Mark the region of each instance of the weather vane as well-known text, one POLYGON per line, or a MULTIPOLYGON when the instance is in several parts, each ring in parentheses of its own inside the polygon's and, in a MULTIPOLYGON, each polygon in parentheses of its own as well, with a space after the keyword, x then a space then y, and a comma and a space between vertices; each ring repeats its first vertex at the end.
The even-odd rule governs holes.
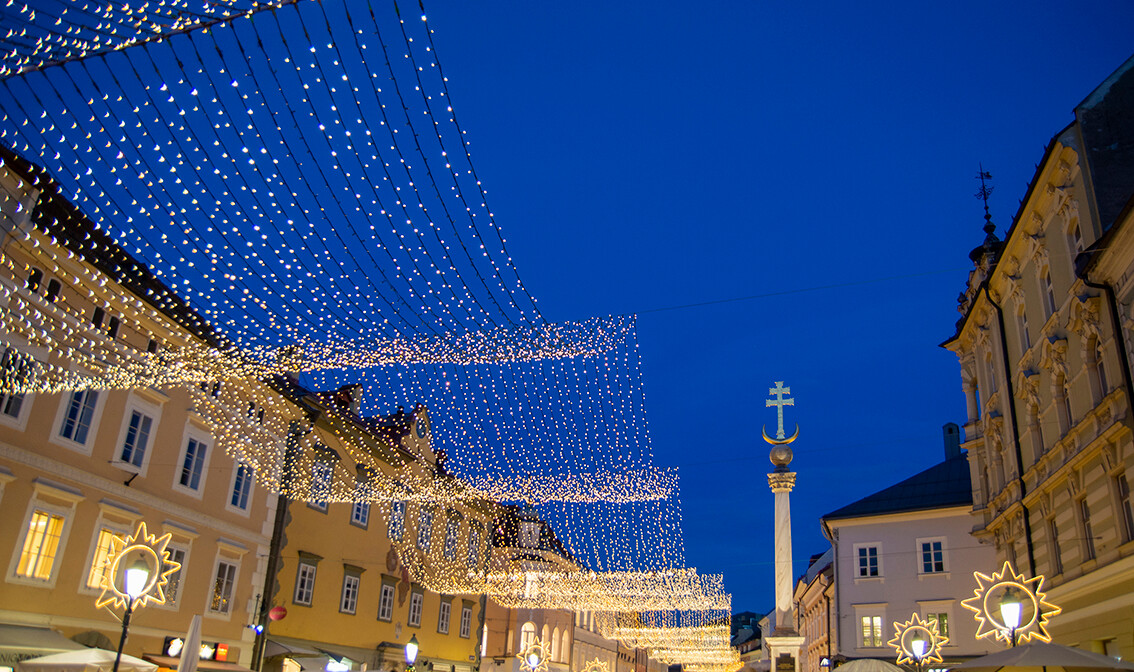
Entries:
POLYGON ((991 216, 988 205, 988 199, 995 188, 985 182, 992 179, 991 173, 983 170, 983 166, 981 163, 977 178, 981 181, 981 185, 975 197, 983 201, 985 214, 984 215, 986 222, 984 228, 985 234, 990 234, 995 230, 995 226, 991 223, 991 216))
POLYGON ((765 428, 762 428, 763 439, 773 445, 790 444, 798 438, 799 432, 798 423, 792 436, 785 438, 783 415, 783 406, 795 406, 793 398, 785 398, 784 394, 790 394, 790 387, 784 387, 782 381, 777 381, 774 388, 769 388, 769 394, 776 398, 766 400, 766 407, 777 407, 777 434, 775 439, 768 436, 765 428))

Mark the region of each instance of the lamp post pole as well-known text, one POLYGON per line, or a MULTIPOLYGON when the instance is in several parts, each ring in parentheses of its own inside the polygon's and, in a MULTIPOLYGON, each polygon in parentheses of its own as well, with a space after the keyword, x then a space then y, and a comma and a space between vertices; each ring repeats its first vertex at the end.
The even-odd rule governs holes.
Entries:
POLYGON ((122 625, 120 639, 112 672, 118 672, 123 649, 126 640, 132 612, 132 608, 133 598, 127 600, 122 625))

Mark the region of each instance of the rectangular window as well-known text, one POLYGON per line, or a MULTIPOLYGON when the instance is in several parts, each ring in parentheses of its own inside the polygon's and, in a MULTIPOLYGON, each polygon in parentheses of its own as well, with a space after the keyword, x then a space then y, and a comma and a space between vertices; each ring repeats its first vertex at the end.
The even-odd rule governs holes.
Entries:
POLYGON ((247 510, 252 487, 253 475, 253 471, 244 465, 238 465, 235 474, 230 502, 231 506, 241 510, 247 510))
POLYGON ((25 398, 25 394, 5 394, 0 396, 0 413, 6 416, 14 419, 18 419, 25 398))
POLYGON ((395 590, 393 585, 384 583, 381 588, 378 610, 378 620, 387 621, 391 621, 395 590))
POLYGON ((340 603, 340 611, 349 614, 355 614, 356 612, 360 581, 360 577, 355 575, 345 574, 344 578, 340 603))
POLYGON ((119 535, 107 528, 101 528, 96 540, 94 553, 86 584, 87 588, 98 589, 103 588, 103 581, 108 559, 112 550, 112 540, 119 535))
POLYGON ((153 421, 151 417, 139 411, 133 410, 131 416, 120 456, 120 460, 141 469, 148 445, 153 421))
POLYGON ((80 390, 72 393, 68 403, 67 410, 59 432, 60 436, 76 443, 85 445, 87 440, 99 394, 98 391, 80 390))
POLYGON ((450 517, 446 524, 446 532, 444 546, 444 555, 446 559, 455 560, 457 556, 457 551, 459 536, 459 527, 460 521, 455 517, 450 517))
POLYGON ((427 508, 423 507, 420 511, 417 540, 417 545, 419 549, 428 552, 431 546, 432 530, 433 512, 427 508))
POLYGON ((858 577, 876 577, 880 575, 878 557, 878 546, 868 546, 858 548, 858 577))
POLYGON ((1079 224, 1077 222, 1072 229, 1071 234, 1073 252, 1077 255, 1082 253, 1084 248, 1083 241, 1079 224))
POLYGON ((443 600, 440 605, 438 625, 438 632, 442 634, 448 634, 449 632, 451 611, 451 603, 443 600))
POLYGON ((179 568, 175 572, 169 576, 167 586, 165 590, 166 600, 166 606, 176 607, 179 601, 181 584, 182 579, 186 570, 186 550, 170 546, 168 548, 170 560, 179 564, 179 568))
POLYGON ((388 523, 388 535, 390 539, 396 540, 400 541, 403 537, 405 524, 405 502, 397 501, 391 503, 391 511, 388 523))
POLYGON ((1063 574, 1063 567, 1058 535, 1058 529, 1054 518, 1048 520, 1049 546, 1049 550, 1052 560, 1052 574, 1063 574))
POLYGON ((949 637, 949 630, 948 613, 943 612, 926 614, 926 621, 931 624, 936 622, 938 634, 943 637, 949 637))
POLYGON ((467 563, 470 568, 475 568, 478 564, 480 543, 481 531, 479 525, 474 524, 470 528, 468 543, 468 552, 467 563))
POLYGON ((293 602, 300 605, 311 606, 316 575, 316 565, 300 562, 297 571, 293 602))
POLYGON ((179 479, 179 484, 193 490, 199 489, 207 449, 207 445, 194 438, 189 438, 179 479))
POLYGON ((408 620, 408 625, 415 627, 420 626, 424 599, 423 593, 418 592, 414 592, 411 596, 409 607, 408 620))
POLYGON ((1031 342, 1026 311, 1022 310, 1018 313, 1018 328, 1020 332, 1022 351, 1025 352, 1031 347, 1031 342))
POLYGON ((50 580, 65 521, 63 516, 36 509, 32 512, 16 572, 17 576, 45 581, 50 580))
POLYGON ((1056 312, 1057 306, 1053 287, 1050 276, 1049 270, 1045 269, 1041 278, 1046 316, 1049 318, 1056 312))
POLYGON ((368 522, 370 513, 370 502, 359 501, 353 504, 351 516, 351 523, 360 526, 364 528, 368 526, 368 522))
POLYGON ((879 647, 883 646, 882 637, 882 620, 881 616, 861 616, 862 647, 879 647))
POLYGON ((472 608, 467 606, 462 607, 459 629, 459 636, 463 638, 470 638, 471 624, 472 608))
POLYGON ((1134 510, 1132 507, 1129 484, 1124 472, 1115 476, 1114 478, 1119 505, 1121 522, 1123 530, 1123 541, 1128 542, 1134 540, 1134 510))
POLYGON ((237 568, 235 564, 223 560, 218 562, 211 599, 207 609, 211 612, 218 614, 230 614, 237 568))
POLYGON ((330 494, 333 475, 333 466, 328 462, 322 460, 318 460, 312 464, 312 477, 311 492, 314 499, 310 502, 310 506, 319 510, 326 511, 330 494))
POLYGON ((1084 552, 1086 560, 1096 559, 1096 553, 1095 542, 1091 523, 1089 507, 1085 498, 1078 501, 1079 512, 1084 536, 1084 552))
POLYGON ((922 574, 945 572, 945 568, 943 546, 943 542, 939 540, 921 542, 921 560, 922 574))

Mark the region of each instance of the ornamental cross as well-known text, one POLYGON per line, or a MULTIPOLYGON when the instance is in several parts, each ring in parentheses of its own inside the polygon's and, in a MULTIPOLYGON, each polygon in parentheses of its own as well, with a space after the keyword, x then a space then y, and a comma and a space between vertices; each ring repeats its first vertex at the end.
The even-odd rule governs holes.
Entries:
POLYGON ((784 398, 783 394, 790 394, 790 387, 783 387, 783 381, 777 381, 774 388, 769 389, 769 395, 775 395, 776 399, 770 399, 766 400, 766 407, 777 406, 777 439, 785 439, 783 419, 783 406, 794 406, 794 399, 788 398, 784 398))

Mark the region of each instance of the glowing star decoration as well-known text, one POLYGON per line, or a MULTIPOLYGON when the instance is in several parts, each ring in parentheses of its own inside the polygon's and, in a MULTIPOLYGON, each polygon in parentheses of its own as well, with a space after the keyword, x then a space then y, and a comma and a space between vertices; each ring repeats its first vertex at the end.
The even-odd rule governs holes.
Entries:
POLYGON ((114 579, 121 571, 125 571, 124 563, 130 558, 141 558, 151 570, 147 583, 133 602, 132 608, 143 607, 150 603, 164 604, 166 600, 164 591, 170 576, 180 570, 181 564, 171 559, 167 548, 172 536, 169 532, 160 537, 148 533, 146 524, 142 521, 134 534, 123 539, 117 536, 111 537, 111 547, 102 575, 102 592, 96 603, 96 608, 112 605, 116 608, 125 608, 131 598, 114 579))
POLYGON ((908 621, 902 622, 894 622, 894 636, 888 643, 897 653, 896 661, 898 665, 908 664, 915 665, 930 663, 942 663, 941 648, 950 641, 938 631, 938 624, 936 620, 930 621, 924 621, 918 613, 913 613, 908 621), (919 653, 916 641, 921 641, 923 648, 919 653))
POLYGON ((992 636, 1005 643, 1024 643, 1032 639, 1048 642, 1052 639, 1046 628, 1051 617, 1061 613, 1061 608, 1048 602, 1042 588, 1045 577, 1040 575, 1029 579, 1015 571, 1010 562, 1006 561, 1000 571, 989 576, 980 572, 973 572, 978 585, 972 597, 962 601, 962 605, 973 612, 978 625, 976 637, 980 639, 992 636), (1022 601, 1018 626, 1014 628, 1005 623, 1001 615, 1000 602, 1007 591, 1013 591, 1022 601))
POLYGON ((527 648, 516 655, 520 662, 520 669, 524 672, 547 672, 548 668, 548 652, 550 648, 548 644, 539 639, 535 639, 527 648))
POLYGON ((585 662, 582 672, 609 672, 609 663, 600 660, 596 657, 595 659, 585 662))

